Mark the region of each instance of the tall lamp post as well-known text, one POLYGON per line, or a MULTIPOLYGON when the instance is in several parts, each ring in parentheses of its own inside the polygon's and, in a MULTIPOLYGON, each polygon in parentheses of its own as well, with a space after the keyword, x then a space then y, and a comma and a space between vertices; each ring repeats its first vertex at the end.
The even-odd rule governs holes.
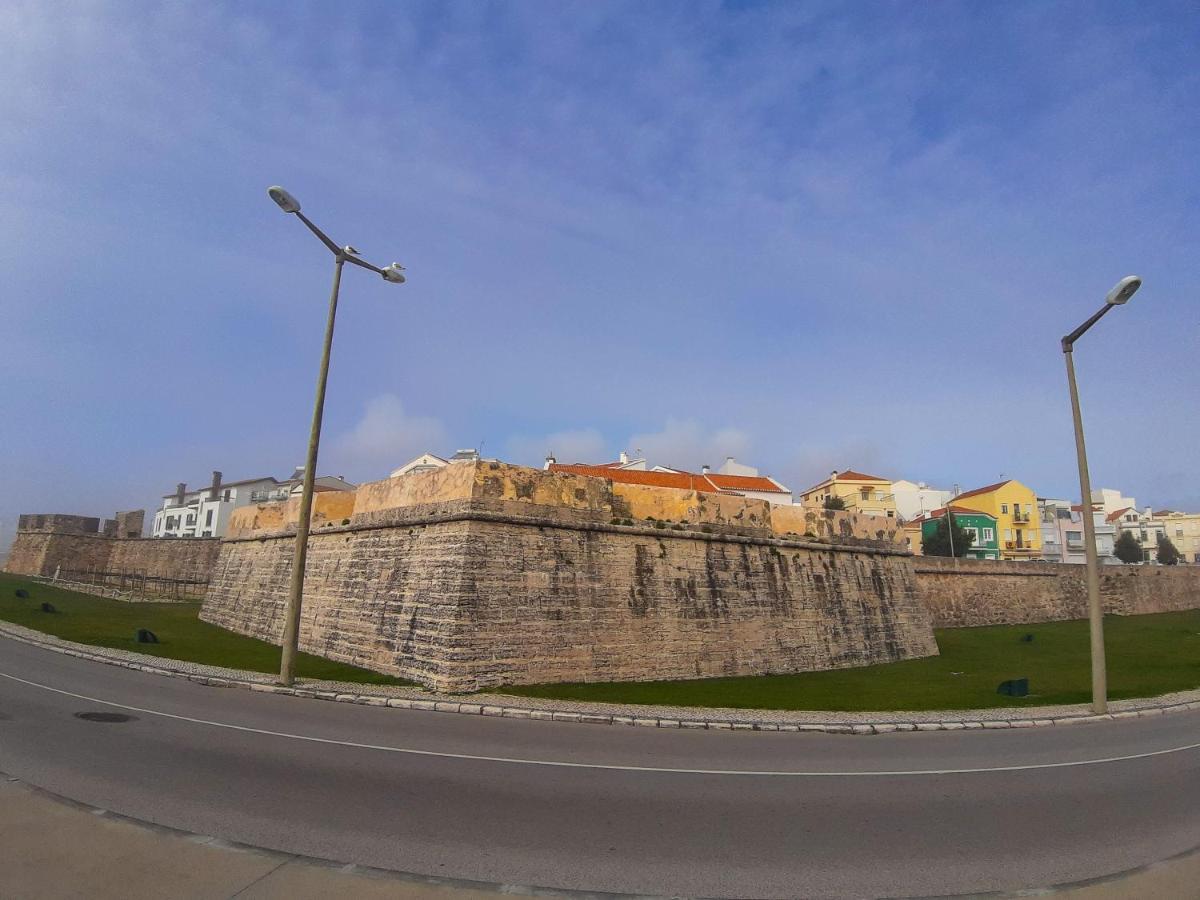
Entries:
POLYGON ((282 187, 273 186, 268 189, 269 196, 285 213, 294 214, 335 256, 335 268, 305 467, 282 645, 280 683, 291 686, 294 676, 295 658, 298 651, 299 627, 314 484, 328 372, 342 269, 346 262, 375 272, 391 283, 405 283, 404 267, 395 262, 384 268, 377 267, 359 258, 357 250, 349 245, 339 247, 302 213, 299 202, 282 187))
POLYGON ((1083 428, 1073 358, 1073 344, 1113 307, 1127 302, 1142 284, 1138 276, 1126 276, 1108 293, 1104 306, 1075 330, 1062 338, 1061 345, 1065 358, 1072 409, 1082 503, 1085 541, 1087 588, 1091 646, 1092 684, 1092 710, 1098 714, 1107 712, 1106 664, 1103 631, 1103 612, 1100 600, 1098 563, 1090 484, 1083 428))

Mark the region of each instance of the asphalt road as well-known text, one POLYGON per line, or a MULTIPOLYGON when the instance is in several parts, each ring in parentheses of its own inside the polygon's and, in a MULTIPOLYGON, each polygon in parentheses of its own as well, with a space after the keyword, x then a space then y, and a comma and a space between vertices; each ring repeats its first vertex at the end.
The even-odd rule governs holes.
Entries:
POLYGON ((1021 890, 1103 876, 1172 856, 1200 845, 1200 713, 1090 725, 1009 731, 909 733, 876 736, 655 730, 384 709, 214 688, 88 662, 0 638, 0 771, 84 803, 169 826, 279 850, 403 871, 483 881, 582 890, 726 897, 892 897, 1021 890), (81 720, 80 712, 119 712, 135 717, 121 724, 81 720))

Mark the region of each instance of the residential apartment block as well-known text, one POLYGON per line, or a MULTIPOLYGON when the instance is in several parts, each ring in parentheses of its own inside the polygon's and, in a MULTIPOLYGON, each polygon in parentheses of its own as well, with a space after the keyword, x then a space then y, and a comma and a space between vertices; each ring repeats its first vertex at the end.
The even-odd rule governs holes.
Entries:
MULTIPOLYGON (((1068 500, 1045 498, 1037 498, 1042 540, 1042 557, 1045 561, 1082 564, 1086 562, 1086 547, 1082 505, 1072 504, 1068 500)), ((1101 503, 1095 503, 1092 512, 1096 539, 1097 555, 1101 564, 1120 564, 1113 551, 1117 528, 1108 521, 1101 503)))
POLYGON ((834 470, 829 478, 801 493, 801 500, 805 505, 821 507, 829 497, 841 498, 845 509, 863 514, 893 518, 897 516, 897 509, 892 490, 892 482, 888 479, 851 470, 841 471, 834 470))
MULTIPOLYGON (((175 493, 164 495, 161 507, 155 513, 150 536, 158 538, 183 537, 223 537, 227 529, 230 515, 234 509, 247 505, 287 499, 302 488, 303 467, 296 469, 288 479, 280 480, 269 476, 223 483, 221 472, 214 470, 209 488, 189 492, 185 483, 178 484, 175 493)), ((320 476, 315 479, 315 491, 354 490, 355 486, 339 476, 320 476)))
MULTIPOLYGON (((998 541, 998 526, 997 517, 986 512, 952 503, 948 507, 953 513, 955 524, 972 536, 972 542, 963 557, 973 559, 1000 559, 1000 552, 998 541)), ((942 520, 946 518, 947 508, 935 509, 905 524, 905 533, 909 534, 910 529, 919 531, 921 541, 935 534, 942 520)), ((914 552, 921 552, 919 547, 914 552)))
POLYGON ((774 504, 791 505, 794 500, 790 489, 770 477, 759 474, 756 468, 737 463, 733 457, 727 457, 724 465, 715 473, 706 465, 697 473, 661 466, 648 468, 645 459, 631 459, 623 451, 618 461, 599 464, 561 464, 551 456, 547 457, 545 465, 546 470, 604 477, 617 482, 648 485, 698 491, 704 493, 720 493, 762 499, 774 504))
POLYGON ((1174 545, 1181 555, 1181 561, 1189 563, 1200 563, 1200 513, 1186 513, 1169 510, 1161 510, 1153 513, 1154 521, 1163 525, 1165 535, 1174 545))
POLYGON ((999 557, 1006 560, 1036 559, 1042 556, 1041 528, 1037 508, 1037 497, 1032 490, 1018 481, 1011 479, 959 494, 953 501, 993 516, 997 519, 999 557))

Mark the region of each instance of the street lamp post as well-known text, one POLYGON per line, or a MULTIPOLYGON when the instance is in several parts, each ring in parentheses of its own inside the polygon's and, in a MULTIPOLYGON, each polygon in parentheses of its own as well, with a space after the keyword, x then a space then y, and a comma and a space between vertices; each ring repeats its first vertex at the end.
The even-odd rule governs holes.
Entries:
POLYGON ((298 651, 299 628, 312 502, 328 372, 343 263, 348 262, 376 273, 391 283, 404 283, 404 268, 395 262, 384 268, 379 268, 359 258, 357 250, 349 245, 339 247, 302 213, 299 202, 282 187, 273 186, 268 189, 269 196, 284 212, 296 215, 335 256, 335 268, 305 467, 282 643, 280 683, 291 686, 294 676, 295 658, 298 651))
POLYGON ((1106 664, 1103 631, 1103 612, 1100 600, 1098 563, 1090 483, 1082 421, 1073 358, 1073 344, 1114 306, 1125 304, 1141 285, 1141 279, 1136 276, 1127 276, 1119 281, 1109 293, 1102 308, 1072 332, 1062 338, 1061 345, 1065 357, 1071 401, 1082 503, 1085 540, 1086 568, 1091 648, 1092 682, 1092 710, 1098 714, 1107 712, 1106 664))

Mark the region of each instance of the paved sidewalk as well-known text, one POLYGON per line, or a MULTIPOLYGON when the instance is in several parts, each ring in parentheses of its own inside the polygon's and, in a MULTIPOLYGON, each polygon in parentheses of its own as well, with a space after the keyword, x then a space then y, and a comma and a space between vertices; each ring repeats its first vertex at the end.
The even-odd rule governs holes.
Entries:
MULTIPOLYGON (((67 801, 8 778, 0 781, 0 845, 5 848, 0 873, 0 897, 28 900, 71 898, 138 900, 305 900, 330 897, 469 900, 494 898, 497 894, 580 897, 584 895, 499 885, 490 886, 431 879, 326 863, 283 853, 246 847, 147 824, 67 801)), ((1192 853, 1099 882, 1008 896, 1052 895, 1080 900, 1195 900, 1200 897, 1200 853, 1192 853)))
POLYGON ((0 844, 3 848, 3 862, 0 866, 0 897, 28 900, 71 898, 138 900, 225 900, 236 897, 240 900, 302 900, 333 897, 376 898, 453 898, 459 900, 496 897, 495 891, 454 884, 439 884, 421 879, 322 864, 287 854, 234 846, 216 840, 164 829, 71 804, 15 781, 0 781, 0 844))

